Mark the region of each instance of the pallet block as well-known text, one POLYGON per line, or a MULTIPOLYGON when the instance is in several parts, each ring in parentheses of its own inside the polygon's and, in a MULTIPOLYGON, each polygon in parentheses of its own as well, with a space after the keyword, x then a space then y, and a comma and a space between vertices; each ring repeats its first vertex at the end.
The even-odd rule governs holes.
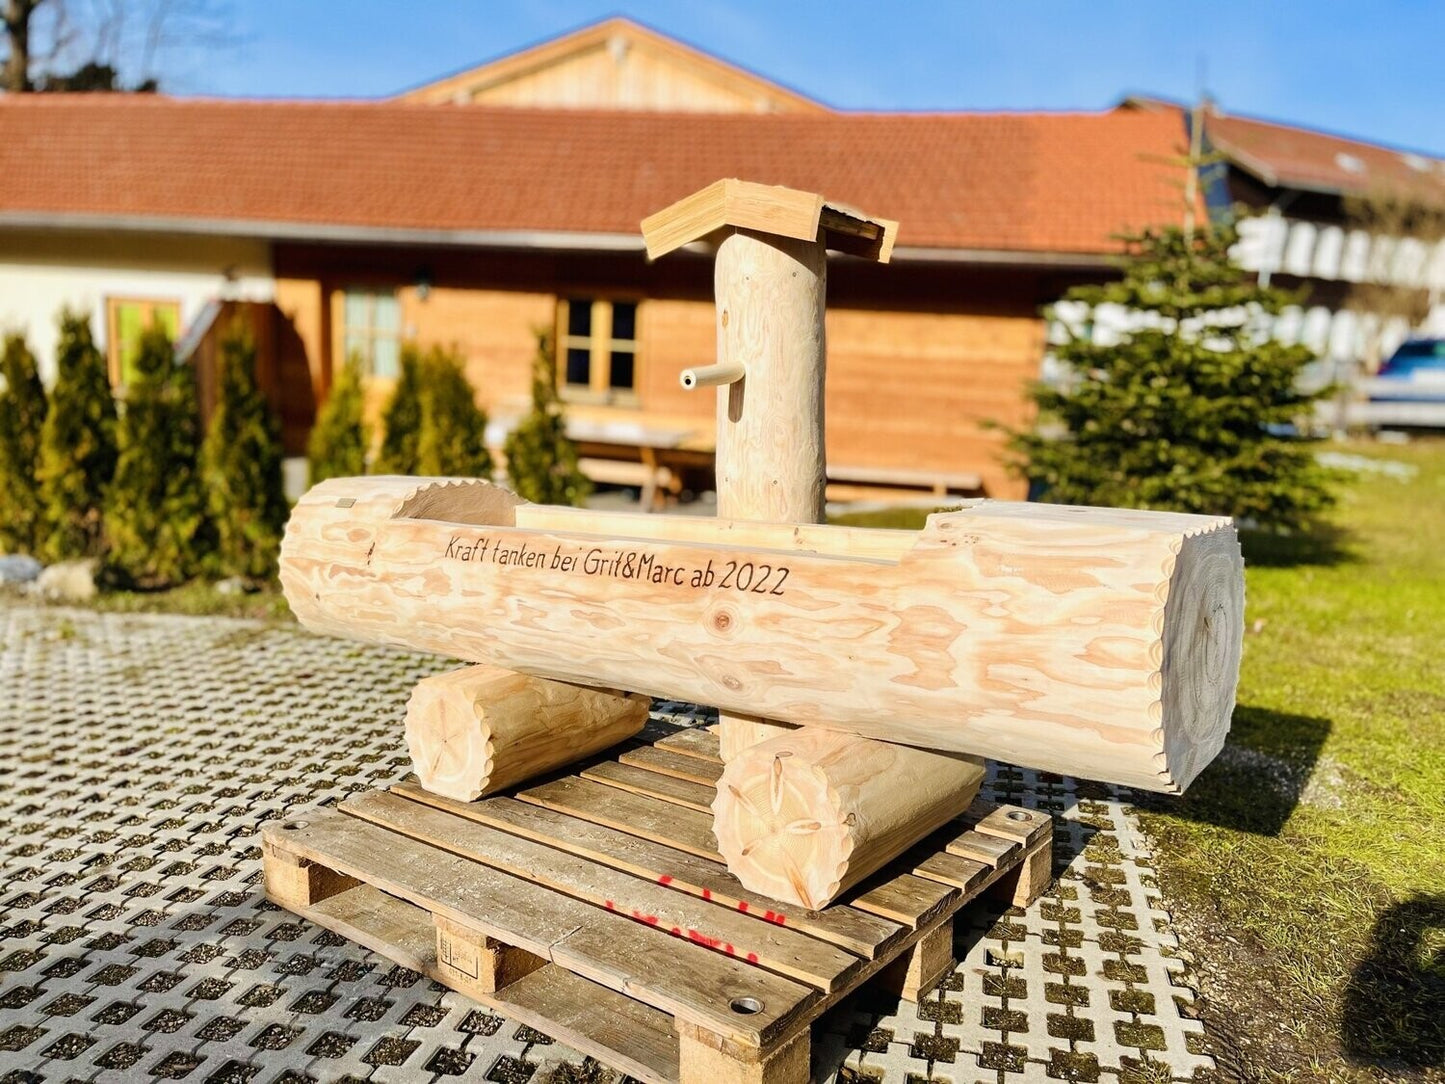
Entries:
POLYGON ((284 907, 650 1084, 791 1084, 808 1080, 811 1022, 868 981, 915 1001, 953 969, 953 916, 988 890, 1024 906, 1042 892, 1050 874, 1052 822, 1044 813, 982 802, 828 909, 811 913, 750 894, 726 871, 711 835, 708 809, 721 768, 715 733, 693 729, 512 794, 467 804, 428 794, 413 779, 262 830, 267 897, 284 907))

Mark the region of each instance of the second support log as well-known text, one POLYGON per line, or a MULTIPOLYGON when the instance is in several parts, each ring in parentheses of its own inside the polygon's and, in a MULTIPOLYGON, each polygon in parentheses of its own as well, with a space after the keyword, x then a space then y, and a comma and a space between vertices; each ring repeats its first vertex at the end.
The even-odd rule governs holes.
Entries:
POLYGON ((985 775, 982 759, 926 751, 809 727, 766 740, 738 753, 723 771, 713 808, 715 835, 730 872, 749 890, 816 911, 922 838, 961 814, 975 798, 985 775))

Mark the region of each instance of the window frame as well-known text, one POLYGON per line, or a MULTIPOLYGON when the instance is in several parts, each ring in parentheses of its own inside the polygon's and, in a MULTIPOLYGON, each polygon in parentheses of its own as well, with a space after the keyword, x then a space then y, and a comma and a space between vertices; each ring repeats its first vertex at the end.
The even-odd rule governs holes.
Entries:
POLYGON ((175 329, 172 339, 178 343, 184 332, 181 322, 181 303, 179 299, 120 295, 108 296, 104 298, 106 335, 105 352, 108 378, 112 389, 117 392, 123 391, 126 386, 123 360, 121 356, 120 308, 133 305, 142 308, 142 330, 154 325, 157 311, 168 310, 174 313, 175 329))
POLYGON ((348 301, 353 295, 366 298, 366 325, 356 331, 355 337, 362 339, 366 347, 360 352, 361 372, 364 379, 394 381, 399 374, 401 348, 406 339, 400 293, 396 287, 383 284, 354 283, 339 288, 339 326, 337 330, 341 366, 349 364, 352 354, 348 342, 353 336, 353 329, 348 317, 348 301), (391 375, 378 375, 375 370, 375 347, 379 339, 395 340, 398 371, 391 375), (377 301, 380 297, 388 299, 396 306, 396 326, 394 331, 378 329, 376 317, 377 301))
POLYGON ((640 407, 639 387, 641 370, 641 354, 639 333, 643 299, 637 296, 617 295, 598 296, 572 295, 557 297, 555 325, 556 387, 559 395, 565 402, 631 407, 640 407), (587 349, 589 353, 589 379, 587 385, 571 383, 567 379, 567 356, 570 349, 587 349), (634 305, 633 339, 613 339, 613 307, 618 303, 634 305), (631 388, 618 388, 611 385, 613 352, 631 353, 633 359, 631 388), (572 336, 568 332, 572 304, 590 303, 590 333, 586 336, 572 336))

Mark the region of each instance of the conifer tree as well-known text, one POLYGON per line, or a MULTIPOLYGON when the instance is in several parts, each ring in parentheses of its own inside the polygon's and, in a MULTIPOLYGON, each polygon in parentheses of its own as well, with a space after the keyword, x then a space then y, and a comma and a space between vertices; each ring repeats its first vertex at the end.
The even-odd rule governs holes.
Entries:
POLYGON ((477 404, 475 390, 465 375, 461 360, 455 353, 434 346, 421 360, 421 419, 415 473, 422 475, 491 478, 494 462, 485 444, 486 414, 477 404))
POLYGON ((536 503, 581 506, 592 491, 592 483, 580 469, 578 448, 566 435, 565 417, 556 390, 556 364, 549 333, 539 331, 537 352, 533 365, 531 410, 508 436, 504 446, 509 484, 519 496, 536 503))
POLYGON ((197 570, 201 554, 205 507, 198 482, 198 420, 192 369, 175 363, 173 344, 163 327, 153 326, 142 333, 117 428, 118 459, 115 474, 106 494, 104 521, 107 569, 127 582, 144 587, 168 586, 185 580, 197 570))
POLYGON ((38 474, 41 504, 41 534, 39 554, 44 561, 57 561, 98 555, 101 545, 101 510, 104 491, 114 473, 116 458, 115 435, 116 409, 104 359, 94 344, 88 317, 64 309, 60 316, 60 335, 57 352, 57 375, 42 431, 38 474))
POLYGON ((376 473, 387 474, 412 475, 417 473, 417 450, 422 421, 422 357, 414 345, 405 343, 401 350, 397 382, 382 414, 382 442, 376 465, 376 473))
POLYGON ((320 408, 308 442, 308 455, 310 467, 310 483, 314 485, 328 478, 363 475, 366 469, 366 457, 370 444, 370 428, 364 421, 364 392, 359 362, 354 358, 347 361, 320 408))
POLYGON ((1229 259, 1237 234, 1231 226, 1197 230, 1163 229, 1131 238, 1121 281, 1073 288, 1065 297, 1084 304, 1088 317, 1067 327, 1054 353, 1070 375, 1057 386, 1038 385, 1032 392, 1043 426, 1009 433, 1015 468, 1041 489, 1043 499, 1063 503, 1151 508, 1243 517, 1271 530, 1299 528, 1331 503, 1330 473, 1316 464, 1307 440, 1289 434, 1322 393, 1300 392, 1297 377, 1314 356, 1305 346, 1281 344, 1267 336, 1268 319, 1299 299, 1289 292, 1258 285, 1229 259), (1131 315, 1127 326, 1113 339, 1095 335, 1095 315, 1104 305, 1120 307, 1131 315))
POLYGON ((21 334, 6 335, 0 359, 0 552, 34 553, 39 542, 41 502, 37 475, 40 441, 47 405, 35 358, 21 334))
POLYGON ((214 569, 219 575, 261 578, 274 573, 281 534, 288 514, 282 471, 282 452, 278 424, 255 380, 255 344, 247 328, 238 322, 225 331, 220 343, 220 370, 217 400, 201 450, 202 479, 216 542, 214 569))

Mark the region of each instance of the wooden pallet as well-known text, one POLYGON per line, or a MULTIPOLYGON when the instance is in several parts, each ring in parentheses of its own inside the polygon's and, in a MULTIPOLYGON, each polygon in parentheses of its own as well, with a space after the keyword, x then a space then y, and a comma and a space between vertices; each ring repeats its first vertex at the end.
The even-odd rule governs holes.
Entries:
POLYGON ((430 795, 412 780, 347 799, 337 808, 263 828, 264 879, 269 899, 650 1084, 788 1084, 809 1079, 810 1022, 868 981, 915 1001, 953 970, 953 916, 990 887, 1022 906, 1034 900, 1050 877, 1052 823, 1043 813, 982 802, 887 870, 821 912, 803 912, 747 892, 727 871, 715 849, 709 807, 721 767, 714 733, 687 729, 653 745, 634 747, 574 774, 470 804, 430 795))

